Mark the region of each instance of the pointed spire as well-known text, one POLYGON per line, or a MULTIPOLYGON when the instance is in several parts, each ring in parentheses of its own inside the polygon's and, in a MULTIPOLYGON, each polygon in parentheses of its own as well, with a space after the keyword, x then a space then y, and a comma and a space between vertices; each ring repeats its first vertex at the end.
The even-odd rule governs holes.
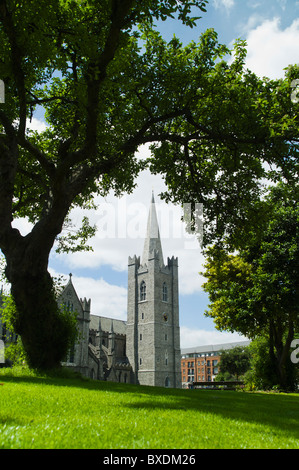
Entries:
POLYGON ((163 255, 161 242, 160 237, 158 222, 155 205, 154 194, 152 190, 152 195, 150 208, 148 217, 146 238, 145 240, 142 261, 143 265, 148 263, 148 259, 152 256, 154 250, 156 252, 158 257, 161 265, 163 265, 163 255))

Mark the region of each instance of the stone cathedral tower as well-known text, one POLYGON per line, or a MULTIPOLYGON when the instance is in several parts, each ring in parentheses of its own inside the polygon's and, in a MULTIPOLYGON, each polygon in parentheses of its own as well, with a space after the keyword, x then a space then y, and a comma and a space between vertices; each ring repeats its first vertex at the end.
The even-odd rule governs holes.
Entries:
POLYGON ((178 259, 173 257, 164 265, 162 250, 154 198, 153 194, 148 217, 147 230, 142 259, 140 263, 140 257, 129 257, 128 268, 128 313, 126 329, 126 352, 133 371, 133 382, 145 385, 181 388, 180 365, 180 342, 179 319, 178 290, 178 259))

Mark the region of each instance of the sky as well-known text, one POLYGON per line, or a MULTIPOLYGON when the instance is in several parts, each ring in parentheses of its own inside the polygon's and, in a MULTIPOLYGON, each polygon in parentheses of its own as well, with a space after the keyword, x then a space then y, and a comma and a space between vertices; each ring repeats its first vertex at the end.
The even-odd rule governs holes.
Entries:
MULTIPOLYGON (((143 171, 137 179, 137 185, 133 193, 118 199, 112 194, 96 200, 98 209, 86 212, 80 209, 73 210, 72 217, 73 224, 79 226, 83 216, 88 215, 92 224, 97 224, 98 230, 96 235, 89 243, 94 251, 74 254, 57 254, 53 248, 49 262, 49 270, 53 276, 63 275, 67 282, 69 273, 72 273, 72 281, 80 298, 91 298, 91 314, 126 320, 127 315, 127 272, 128 256, 142 255, 148 212, 150 205, 152 191, 154 191, 165 263, 168 257, 178 257, 179 272, 181 348, 237 341, 246 339, 235 333, 217 331, 212 320, 204 315, 209 303, 208 295, 203 290, 204 278, 199 274, 203 269, 204 258, 198 242, 187 234, 180 219, 182 212, 180 208, 162 203, 158 194, 166 189, 162 178, 143 171)), ((245 39, 247 43, 247 55, 246 66, 258 75, 273 78, 280 78, 284 76, 284 67, 298 62, 299 26, 299 1, 291 0, 210 0, 205 13, 201 13, 202 19, 198 20, 196 28, 188 29, 173 19, 156 25, 165 39, 170 40, 174 34, 186 44, 193 40, 197 41, 201 33, 208 28, 214 28, 218 34, 219 42, 231 47, 237 38, 245 39)), ((22 220, 14 223, 24 234, 30 228, 26 221, 22 220)), ((33 120, 34 128, 42 129, 45 125, 39 116, 33 120)), ((139 150, 141 157, 147 156, 149 149, 144 146, 139 150)))

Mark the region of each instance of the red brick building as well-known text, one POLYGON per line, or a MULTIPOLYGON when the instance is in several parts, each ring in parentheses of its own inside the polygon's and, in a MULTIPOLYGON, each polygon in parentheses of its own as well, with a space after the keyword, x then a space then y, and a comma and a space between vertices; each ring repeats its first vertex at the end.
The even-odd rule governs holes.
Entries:
POLYGON ((216 375, 219 373, 220 369, 221 355, 223 350, 231 349, 238 346, 247 346, 251 343, 248 341, 243 341, 241 342, 237 342, 214 345, 210 345, 184 349, 181 350, 181 366, 182 388, 188 388, 189 384, 196 382, 206 381, 213 382, 216 375))

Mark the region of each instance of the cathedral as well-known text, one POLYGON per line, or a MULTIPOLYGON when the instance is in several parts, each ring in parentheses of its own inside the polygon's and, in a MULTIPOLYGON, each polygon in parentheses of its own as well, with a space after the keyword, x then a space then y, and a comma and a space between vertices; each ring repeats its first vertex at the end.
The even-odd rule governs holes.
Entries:
POLYGON ((181 388, 180 358, 180 350, 179 307, 178 296, 178 259, 173 257, 164 264, 162 248, 154 198, 153 194, 148 216, 147 229, 142 257, 134 255, 128 258, 128 278, 127 321, 118 320, 91 314, 91 300, 79 298, 74 287, 71 276, 60 297, 59 304, 65 306, 78 313, 79 340, 69 353, 63 365, 79 372, 83 375, 94 379, 153 386, 181 388))

